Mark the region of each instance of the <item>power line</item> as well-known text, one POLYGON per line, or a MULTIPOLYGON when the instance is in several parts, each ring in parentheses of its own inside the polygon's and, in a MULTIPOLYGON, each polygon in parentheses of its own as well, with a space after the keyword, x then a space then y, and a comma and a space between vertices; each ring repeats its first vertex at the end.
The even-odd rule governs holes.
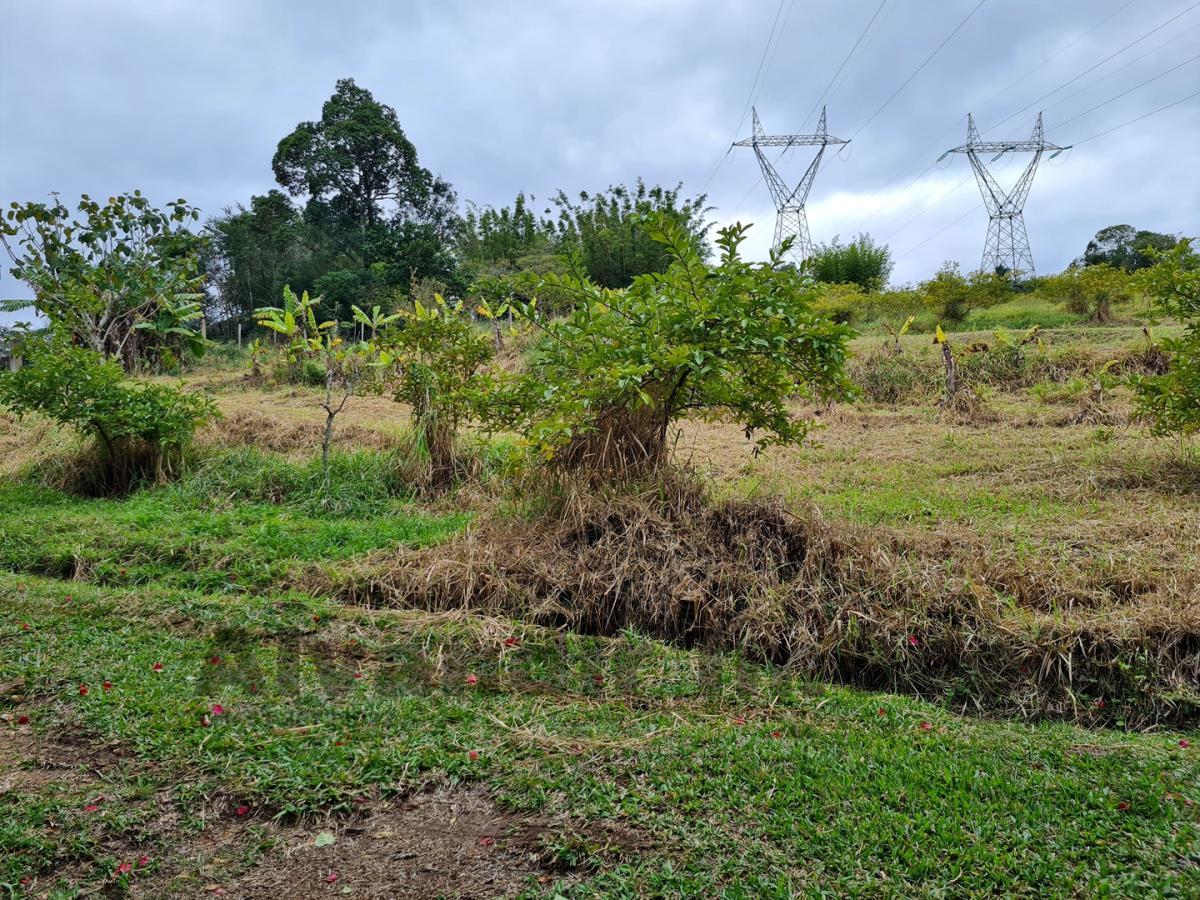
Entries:
MULTIPOLYGON (((1146 38, 1159 31, 1164 27, 1198 6, 1200 6, 1200 1, 1189 7, 1147 32, 1128 44, 1106 57, 1100 61, 1057 87, 1051 91, 1006 118, 983 130, 984 133, 994 130, 1017 115, 1027 110, 1041 100, 1053 95, 1063 88, 1083 77, 1090 72, 1110 61, 1146 38)), ((1106 22, 1112 19, 1115 15, 1123 10, 1131 4, 1127 3, 1092 27, 1086 32, 1074 41, 1069 43, 1046 60, 1032 71, 1042 67, 1051 60, 1072 46, 1085 36, 1094 31, 1106 22)), ((854 231, 860 231, 865 224, 871 220, 883 209, 889 205, 895 200, 885 201, 855 227, 854 231)), ((899 193, 901 194, 919 180, 933 168, 937 162, 930 164, 915 177, 905 184, 899 193)), ((1003 92, 994 95, 982 104, 984 107, 990 103, 1003 92)), ((899 179, 894 179, 884 185, 886 187, 893 183, 899 179)), ((1180 35, 1171 40, 1177 39, 1188 32, 1185 31, 1180 35)), ((1167 40, 1160 48, 1170 43, 1172 42, 1167 40)), ((953 128, 953 126, 942 135, 948 134, 953 128)), ((1059 127, 1065 123, 1060 123, 1054 127, 1059 127)), ((1018 79, 1016 83, 1024 79, 1018 79)))
POLYGON ((888 2, 888 0, 882 0, 877 8, 829 82, 818 98, 800 126, 800 131, 802 131, 841 74, 853 55, 888 2))
MULTIPOLYGON (((1200 89, 1190 94, 1155 109, 1151 111, 1076 142, 1073 146, 1077 147, 1137 123, 1193 99, 1200 97, 1200 89)), ((980 203, 974 205, 961 216, 917 244, 897 255, 896 259, 903 258, 964 219, 984 204, 980 203)))
POLYGON ((1200 6, 1200 2, 1196 2, 1121 48, 1072 78, 1028 104, 992 126, 987 132, 997 128, 1083 77, 1178 19, 1192 10, 1200 6))
POLYGON ((851 137, 851 141, 867 127, 920 73, 967 23, 988 0, 981 0, 959 23, 950 33, 926 58, 917 68, 884 103, 867 120, 851 137))
POLYGON ((1055 128, 1060 128, 1089 114, 1102 107, 1123 97, 1132 92, 1165 76, 1190 63, 1200 59, 1200 53, 1186 60, 1114 96, 1056 125, 1055 128))
MULTIPOLYGON (((979 0, 979 2, 955 27, 925 59, 900 87, 884 102, 852 136, 847 143, 862 132, 920 73, 983 6, 988 0, 979 0)), ((733 209, 730 214, 736 213, 758 186, 757 180, 746 192, 733 209)), ((883 7, 882 3, 860 36, 855 46, 860 42, 883 7)), ((784 149, 776 160, 776 164, 783 157, 784 149)), ((853 48, 847 58, 853 53, 853 48)))
POLYGON ((1076 142, 1072 145, 1076 147, 1136 123, 1187 101, 1200 96, 1200 90, 1145 114, 1076 142))
MULTIPOLYGON (((767 40, 764 46, 756 72, 743 111, 734 132, 733 140, 736 141, 747 114, 753 104, 755 93, 762 75, 768 52, 772 44, 784 5, 787 0, 780 0, 767 40)), ((726 150, 717 160, 704 182, 699 193, 703 194, 719 169, 722 162, 728 155, 730 151, 726 150)), ((789 6, 789 18, 791 9, 789 6)))

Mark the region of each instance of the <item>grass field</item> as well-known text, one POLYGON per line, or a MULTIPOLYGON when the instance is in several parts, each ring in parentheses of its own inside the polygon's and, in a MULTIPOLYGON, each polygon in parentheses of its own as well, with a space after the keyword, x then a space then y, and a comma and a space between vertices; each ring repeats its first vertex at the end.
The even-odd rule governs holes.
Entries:
MULTIPOLYGON (((1079 690, 1075 715, 974 716, 932 692, 882 693, 811 678, 801 668, 763 665, 732 649, 689 647, 619 628, 604 636, 544 627, 489 611, 405 609, 340 602, 338 594, 305 589, 353 570, 378 579, 392 562, 455 547, 475 524, 517 514, 519 506, 489 481, 438 498, 416 496, 394 472, 406 411, 385 398, 355 398, 341 421, 333 505, 317 498, 320 414, 311 389, 268 387, 215 364, 188 379, 212 392, 227 417, 200 436, 201 460, 179 482, 116 499, 84 499, 58 489, 75 441, 39 422, 0 420, 0 883, 18 896, 356 896, 1047 896, 1196 896, 1200 889, 1200 731, 1196 731, 1196 646, 1177 647, 1179 695, 1152 698, 1173 714, 1124 722, 1119 698, 1079 690)), ((689 422, 675 451, 721 498, 776 498, 840 535, 949 573, 981 571, 1009 586, 987 599, 1014 645, 1052 633, 1105 634, 1130 653, 1200 630, 1200 470, 1187 449, 1147 439, 1119 386, 1092 396, 1091 385, 1105 361, 1133 359, 1145 342, 1138 328, 1055 327, 1018 367, 975 370, 982 410, 960 419, 937 409, 938 363, 923 334, 905 338, 906 386, 894 403, 871 399, 818 412, 822 426, 802 448, 777 448, 755 458, 737 428, 689 422), (1017 585, 1044 586, 1046 606, 1026 607, 1017 585)), ((900 632, 906 659, 932 651, 932 637, 900 632)), ((869 335, 855 343, 860 362, 883 340, 869 335)), ((992 337, 981 331, 951 337, 964 345, 992 337)), ((922 598, 934 612, 949 601, 922 598)))

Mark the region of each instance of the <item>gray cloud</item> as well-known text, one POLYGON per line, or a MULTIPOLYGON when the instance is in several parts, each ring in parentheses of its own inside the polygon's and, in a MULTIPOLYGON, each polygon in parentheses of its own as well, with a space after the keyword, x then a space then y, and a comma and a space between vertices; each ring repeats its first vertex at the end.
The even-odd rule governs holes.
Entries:
MULTIPOLYGON (((500 204, 522 189, 545 199, 556 189, 593 189, 637 177, 699 189, 705 182, 718 219, 756 222, 749 248, 761 255, 769 243, 774 217, 751 153, 741 150, 722 161, 736 130, 777 5, 776 0, 606 0, 354 2, 129 0, 109 2, 10 2, 0 15, 0 202, 141 188, 157 200, 184 196, 210 213, 271 188, 270 159, 277 141, 301 120, 315 118, 338 77, 352 76, 395 109, 426 165, 452 181, 463 200, 500 204)), ((989 0, 909 86, 821 171, 809 203, 814 239, 848 236, 859 224, 899 253, 898 281, 923 278, 946 258, 977 266, 986 220, 964 159, 957 158, 908 184, 946 148, 965 139, 964 114, 973 109, 985 130, 1191 4, 1176 3, 989 0), (1031 70, 1072 41, 1073 46, 1030 74, 1031 70), (1117 9, 1109 23, 1079 37, 1117 9)), ((1200 128, 1200 101, 1195 99, 1074 150, 1040 171, 1026 212, 1038 269, 1055 270, 1074 258, 1097 228, 1119 221, 1159 230, 1196 233, 1200 182, 1194 158, 1200 128)), ((1058 130, 1061 122, 1190 57, 1200 48, 1200 7, 1005 125, 994 136, 1026 136, 1038 107, 1046 109, 1047 136, 1065 145, 1097 133, 1196 91, 1198 60, 1058 130)), ((857 131, 978 1, 891 0, 828 98, 830 131, 846 138, 857 131)), ((796 130, 878 5, 876 0, 818 4, 784 0, 786 26, 754 99, 768 131, 796 130)), ((784 169, 798 177, 807 160, 799 151, 784 169)), ((0 297, 24 291, 5 273, 0 297)))

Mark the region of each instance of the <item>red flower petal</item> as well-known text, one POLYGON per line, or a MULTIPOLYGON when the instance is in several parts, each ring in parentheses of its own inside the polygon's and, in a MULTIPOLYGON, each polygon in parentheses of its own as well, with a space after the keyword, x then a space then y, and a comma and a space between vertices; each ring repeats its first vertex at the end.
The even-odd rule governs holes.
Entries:
POLYGON ((907 641, 910 646, 915 647, 919 646, 920 642, 916 635, 909 634, 907 638, 907 641))
POLYGON ((81 684, 79 687, 78 692, 80 696, 86 696, 89 692, 89 687, 85 684, 81 684))
POLYGON ((363 673, 361 672, 355 672, 353 676, 354 679, 359 680, 363 678, 363 673))
POLYGON ((150 863, 150 858, 148 855, 144 855, 138 859, 138 865, 144 867, 150 863))
POLYGON ((884 707, 879 707, 876 712, 878 716, 887 716, 887 711, 884 707))
POLYGON ((126 874, 132 871, 132 865, 128 862, 122 862, 118 867, 115 874, 118 875, 126 874))
POLYGON ((932 724, 927 721, 922 721, 919 726, 922 731, 928 731, 932 729, 932 724))
POLYGON ((324 879, 326 883, 332 884, 336 882, 340 876, 335 872, 331 871, 324 879))
POLYGON ((1190 747, 1190 741, 1186 739, 1180 739, 1177 745, 1181 748, 1186 749, 1190 747))
POLYGON ((514 636, 510 636, 504 639, 505 646, 511 647, 515 647, 519 645, 519 639, 514 636))
POLYGON ((469 674, 466 678, 466 684, 472 686, 478 684, 478 677, 474 674, 469 674))
POLYGON ((479 838, 479 845, 486 847, 491 846, 495 843, 494 838, 486 836, 479 838))
POLYGON ((313 617, 312 615, 312 620, 315 624, 316 623, 320 621, 320 616, 318 615, 314 615, 313 617))
POLYGON ((600 674, 597 674, 593 676, 594 683, 598 686, 602 686, 604 683, 604 676, 600 674))
POLYGON ((218 665, 223 661, 219 655, 215 655, 209 658, 209 665, 218 665))
POLYGON ((1098 698, 1094 703, 1095 708, 1099 709, 1103 709, 1106 705, 1103 698, 1098 698))
POLYGON ((211 708, 212 714, 216 716, 222 716, 225 712, 224 707, 220 704, 213 704, 211 708))
POLYGON ((160 662, 155 662, 152 666, 152 671, 159 672, 163 670, 163 664, 160 662))
POLYGON ((746 721, 745 716, 736 716, 733 720, 734 724, 739 725, 744 725, 746 721))
POLYGON ((249 813, 249 807, 244 805, 236 807, 235 814, 240 817, 243 817, 249 813))
POLYGON ((473 761, 478 760, 479 756, 479 752, 476 750, 469 750, 468 755, 469 759, 473 761))
POLYGON ((779 739, 783 737, 783 733, 779 730, 771 731, 771 737, 775 739, 779 739))
POLYGON ((1129 809, 1130 805, 1127 801, 1122 801, 1117 804, 1116 808, 1123 811, 1129 809))
POLYGON ((29 627, 28 623, 22 622, 21 625, 22 630, 29 630, 29 627))
POLYGON ((204 727, 210 727, 211 721, 208 715, 202 715, 200 719, 200 724, 204 727))
POLYGON ((28 715, 19 715, 16 721, 18 725, 22 725, 29 724, 30 720, 28 715))
POLYGON ((99 811, 99 806, 95 804, 90 804, 84 807, 84 812, 89 813, 93 813, 99 811))

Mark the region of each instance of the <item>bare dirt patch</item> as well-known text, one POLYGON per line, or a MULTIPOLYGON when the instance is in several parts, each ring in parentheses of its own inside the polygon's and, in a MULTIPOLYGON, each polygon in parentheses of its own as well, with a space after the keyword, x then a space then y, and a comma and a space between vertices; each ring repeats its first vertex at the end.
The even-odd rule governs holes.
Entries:
MULTIPOLYGON (((121 802, 123 810, 141 823, 127 831, 109 834, 101 824, 93 825, 94 851, 85 857, 64 855, 47 871, 32 873, 25 887, 29 896, 46 897, 66 887, 106 895, 119 892, 115 874, 100 866, 114 860, 129 862, 127 897, 312 898, 349 895, 368 898, 429 897, 484 898, 508 896, 557 883, 569 883, 587 872, 560 858, 557 848, 585 849, 590 861, 623 858, 651 847, 637 832, 609 823, 590 824, 500 811, 483 788, 443 785, 400 799, 361 798, 352 814, 293 821, 276 820, 268 810, 241 811, 229 797, 214 796, 184 817, 166 787, 121 802)), ((0 729, 0 794, 24 800, 54 792, 80 798, 78 803, 113 803, 99 791, 113 788, 114 779, 138 777, 166 781, 152 766, 133 758, 125 747, 61 728, 45 734, 15 723, 20 713, 12 712, 0 729)))

